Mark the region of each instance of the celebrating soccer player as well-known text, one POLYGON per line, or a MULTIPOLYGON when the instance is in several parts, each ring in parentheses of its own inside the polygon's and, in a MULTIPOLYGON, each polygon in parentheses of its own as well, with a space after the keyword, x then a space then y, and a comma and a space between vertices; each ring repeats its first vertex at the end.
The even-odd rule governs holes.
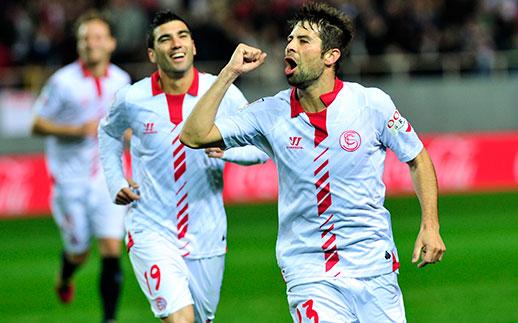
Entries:
POLYGON ((110 63, 110 57, 116 45, 108 21, 97 12, 91 11, 80 17, 77 22, 76 34, 79 59, 75 62, 62 68, 53 75, 46 85, 36 103, 36 116, 31 130, 35 134, 47 136, 46 143, 47 164, 53 180, 52 214, 61 232, 64 246, 61 268, 56 288, 60 300, 64 303, 71 303, 74 293, 73 276, 77 268, 86 260, 90 247, 90 239, 93 235, 98 239, 100 252, 102 259, 101 266, 100 291, 105 321, 114 320, 119 296, 122 276, 119 261, 121 253, 121 240, 124 234, 123 219, 126 208, 112 204, 100 164, 97 137, 97 129, 100 118, 104 116, 118 89, 129 83, 130 79, 128 74, 110 63))
MULTIPOLYGON (((113 200, 119 204, 133 204, 126 220, 127 247, 134 272, 142 290, 150 303, 153 313, 164 322, 187 323, 194 322, 207 323, 214 319, 222 282, 226 247, 226 219, 222 198, 222 176, 224 161, 208 155, 219 155, 218 151, 203 152, 187 148, 178 139, 185 120, 194 105, 215 80, 215 76, 199 72, 193 65, 196 48, 187 23, 180 17, 169 11, 162 11, 155 16, 148 33, 148 53, 150 61, 158 66, 158 70, 149 77, 120 90, 108 115, 101 123, 99 135, 102 161, 113 200), (133 180, 126 181, 123 175, 121 160, 123 144, 120 137, 126 128, 132 128, 131 151, 133 180)), ((247 102, 242 93, 232 85, 227 94, 222 96, 221 115, 236 113, 247 102)), ((245 151, 234 150, 232 158, 245 164, 266 161, 269 157, 255 147, 247 147, 245 151)))
POLYGON ((376 88, 368 88, 336 78, 336 72, 352 38, 352 23, 346 15, 325 4, 308 4, 301 9, 291 23, 292 31, 288 37, 285 52, 285 75, 292 88, 256 102, 235 116, 215 119, 222 98, 238 76, 256 68, 264 62, 266 56, 261 50, 241 44, 209 90, 199 101, 184 126, 180 139, 187 146, 196 148, 217 145, 221 147, 255 145, 269 155, 276 163, 279 174, 279 232, 277 244, 277 259, 287 286, 288 303, 294 322, 405 322, 403 299, 397 280, 399 260, 392 234, 389 210, 383 208, 385 189, 382 179, 386 149, 390 147, 401 161, 408 164, 422 212, 421 223, 412 260, 420 267, 440 261, 445 249, 439 230, 436 177, 431 160, 410 123, 399 113, 388 95, 376 88))

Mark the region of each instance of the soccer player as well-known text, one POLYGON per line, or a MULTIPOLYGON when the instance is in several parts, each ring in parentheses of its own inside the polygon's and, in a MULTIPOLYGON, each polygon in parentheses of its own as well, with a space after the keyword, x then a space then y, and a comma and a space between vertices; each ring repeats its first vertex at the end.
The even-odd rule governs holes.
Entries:
MULTIPOLYGON (((135 275, 143 292, 150 303, 152 312, 164 322, 184 323, 195 322, 205 323, 214 320, 223 274, 226 249, 226 218, 222 198, 222 184, 223 159, 208 157, 221 157, 218 151, 203 152, 186 148, 179 140, 179 134, 185 120, 194 105, 215 80, 215 76, 199 72, 193 65, 196 48, 187 22, 169 10, 156 13, 148 32, 148 55, 151 62, 157 65, 158 71, 134 84, 120 90, 108 115, 101 123, 99 134, 101 158, 113 200, 118 204, 132 204, 125 222, 127 233, 127 247, 135 275), (124 178, 121 162, 122 146, 121 135, 126 128, 132 128, 131 151, 133 179, 128 181, 124 178)), ((248 103, 237 87, 231 86, 228 93, 222 97, 221 115, 232 114, 248 103)), ((246 151, 225 154, 223 158, 240 160, 244 163, 265 161, 269 157, 255 147, 245 147, 246 151)))
POLYGON ((61 232, 64 245, 64 250, 56 290, 61 301, 66 304, 72 301, 74 290, 72 279, 78 267, 84 263, 90 250, 90 238, 97 237, 101 258, 100 292, 105 321, 114 320, 120 292, 122 275, 119 260, 121 253, 121 241, 124 235, 123 218, 127 208, 112 204, 100 163, 97 139, 97 129, 100 118, 104 116, 115 95, 116 91, 130 82, 129 75, 116 66, 110 63, 110 57, 116 46, 108 21, 96 11, 89 11, 80 17, 76 24, 77 48, 79 59, 57 71, 48 81, 35 105, 36 114, 32 127, 33 134, 46 136, 46 154, 48 167, 53 181, 52 214, 61 232))
POLYGON ((385 190, 382 178, 386 148, 393 150, 401 161, 408 164, 422 212, 421 223, 412 259, 420 267, 440 261, 446 248, 439 233, 436 178, 431 160, 411 125, 398 111, 387 94, 376 88, 370 88, 337 79, 336 72, 352 38, 352 23, 347 16, 325 4, 309 4, 302 8, 291 23, 292 31, 288 37, 285 52, 285 75, 292 88, 258 101, 237 115, 214 120, 221 98, 238 76, 256 68, 264 62, 266 55, 261 50, 241 44, 209 90, 200 100, 185 123, 180 139, 185 145, 195 148, 208 146, 231 147, 255 144, 276 162, 279 174, 279 232, 277 244, 277 260, 286 283, 289 307, 294 322, 405 322, 403 299, 397 280, 399 261, 392 234, 389 211, 383 207, 385 190))

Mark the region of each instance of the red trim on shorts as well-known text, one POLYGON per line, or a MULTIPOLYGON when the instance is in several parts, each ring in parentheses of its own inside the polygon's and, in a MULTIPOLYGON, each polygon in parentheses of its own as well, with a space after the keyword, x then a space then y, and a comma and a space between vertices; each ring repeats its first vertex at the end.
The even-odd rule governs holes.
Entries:
POLYGON ((128 232, 128 236, 127 251, 129 253, 131 248, 133 247, 134 243, 134 241, 130 233, 131 232, 128 232))
POLYGON ((392 270, 393 272, 399 269, 400 268, 400 264, 398 260, 397 260, 395 255, 393 251, 392 253, 392 270))

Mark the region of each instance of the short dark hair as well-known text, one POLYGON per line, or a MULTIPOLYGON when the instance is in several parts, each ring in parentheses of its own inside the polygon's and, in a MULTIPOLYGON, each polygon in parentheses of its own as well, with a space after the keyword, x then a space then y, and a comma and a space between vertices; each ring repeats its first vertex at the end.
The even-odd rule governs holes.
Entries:
POLYGON ((182 18, 176 14, 169 10, 163 10, 156 13, 148 29, 147 36, 147 48, 154 48, 154 30, 159 26, 168 22, 177 20, 183 22, 187 27, 190 32, 190 28, 187 22, 182 18))
POLYGON ((113 35, 113 26, 111 22, 106 15, 95 9, 89 9, 84 13, 75 21, 74 26, 74 35, 77 39, 79 29, 83 24, 94 20, 98 20, 106 24, 108 27, 109 32, 112 37, 113 35))
POLYGON ((322 54, 333 48, 338 48, 342 55, 335 65, 335 71, 339 69, 342 59, 348 52, 354 33, 352 20, 344 13, 324 3, 308 3, 299 10, 289 22, 290 28, 294 28, 299 23, 309 22, 307 23, 318 26, 319 31, 319 35, 322 41, 322 54))

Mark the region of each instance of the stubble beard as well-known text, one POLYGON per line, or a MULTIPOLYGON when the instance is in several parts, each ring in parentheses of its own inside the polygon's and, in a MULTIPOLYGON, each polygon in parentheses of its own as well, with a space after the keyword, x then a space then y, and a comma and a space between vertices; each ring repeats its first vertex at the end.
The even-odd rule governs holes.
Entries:
POLYGON ((292 75, 287 77, 287 81, 290 86, 293 86, 299 89, 305 89, 307 88, 319 79, 323 72, 323 68, 322 70, 310 71, 305 71, 301 69, 297 72, 299 73, 295 73, 292 75))

